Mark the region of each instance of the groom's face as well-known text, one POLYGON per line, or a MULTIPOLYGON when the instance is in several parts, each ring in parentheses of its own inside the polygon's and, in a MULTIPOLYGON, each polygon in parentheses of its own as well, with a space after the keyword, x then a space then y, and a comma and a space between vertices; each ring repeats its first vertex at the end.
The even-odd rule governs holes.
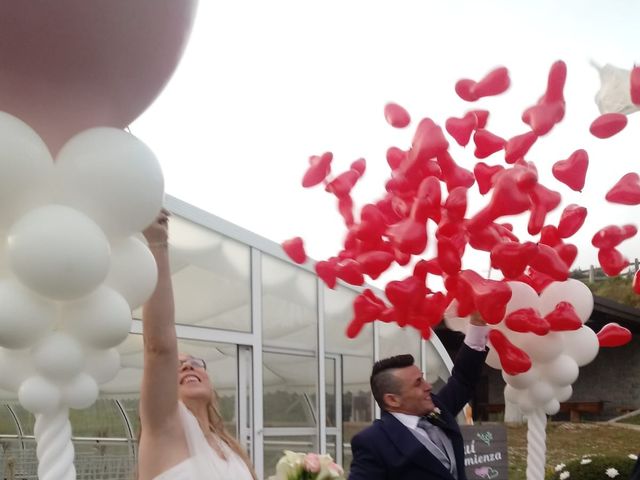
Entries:
POLYGON ((392 410, 397 412, 420 416, 425 415, 432 411, 435 407, 431 397, 432 386, 425 380, 421 370, 415 365, 408 367, 396 369, 394 373, 400 385, 399 393, 388 399, 389 406, 393 406, 392 410))

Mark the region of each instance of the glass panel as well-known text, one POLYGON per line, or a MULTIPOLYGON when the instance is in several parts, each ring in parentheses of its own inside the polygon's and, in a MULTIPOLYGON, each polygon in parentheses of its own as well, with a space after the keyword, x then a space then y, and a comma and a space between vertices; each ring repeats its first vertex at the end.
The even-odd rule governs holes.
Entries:
POLYGON ((445 384, 450 375, 450 373, 445 364, 442 358, 431 342, 425 342, 425 354, 426 364, 425 377, 428 382, 432 384, 433 389, 436 393, 445 384))
POLYGON ((263 344, 267 346, 290 347, 307 350, 313 352, 317 351, 317 307, 316 278, 313 274, 264 254, 262 260, 263 306, 263 344))
POLYGON ((381 359, 397 355, 406 354, 412 354, 416 365, 420 366, 420 348, 421 336, 418 331, 410 327, 400 327, 394 323, 387 323, 379 322, 379 354, 381 359))
MULTIPOLYGON (((237 385, 237 346, 229 344, 201 341, 178 339, 178 351, 204 359, 207 365, 207 370, 218 396, 220 410, 229 432, 235 436, 237 431, 236 422, 237 401, 236 397, 237 385)), ((102 391, 109 394, 128 394, 132 398, 122 401, 133 427, 135 437, 138 432, 138 409, 139 393, 142 376, 143 360, 143 353, 142 336, 138 334, 130 334, 127 339, 118 348, 121 354, 122 369, 116 378, 102 387, 102 391)))
POLYGON ((33 431, 35 420, 34 415, 24 409, 18 402, 10 404, 12 409, 18 418, 18 420, 22 429, 23 435, 27 436, 34 435, 33 431))
POLYGON ((282 456, 284 450, 288 450, 305 453, 318 451, 317 440, 317 436, 279 436, 277 437, 265 437, 264 442, 264 475, 266 479, 275 474, 275 467, 278 461, 282 456))
POLYGON ((335 387, 336 365, 335 359, 329 358, 325 358, 325 397, 326 419, 326 427, 336 427, 336 391, 335 387))
POLYGON ((0 405, 0 435, 17 435, 18 431, 13 416, 6 405, 0 405))
POLYGON ((329 435, 327 436, 326 449, 327 449, 326 453, 330 455, 334 459, 332 460, 336 461, 336 436, 334 435, 329 435))
MULTIPOLYGON (((174 215, 171 220, 171 262, 176 310, 176 323, 246 332, 251 332, 250 285, 250 250, 248 246, 223 236, 211 230, 174 215)), ((135 318, 140 318, 141 308, 134 312, 135 318)))
POLYGON ((317 423, 317 410, 316 399, 318 366, 315 357, 287 354, 264 352, 263 356, 264 406, 264 427, 315 427, 317 423))
POLYGON ((69 415, 74 437, 126 438, 129 438, 129 434, 126 428, 125 422, 117 406, 112 400, 100 399, 90 407, 83 410, 77 410, 71 409, 69 415))
POLYGON ((343 465, 347 471, 351 461, 350 452, 350 442, 352 437, 371 423, 373 419, 373 403, 369 382, 369 378, 373 362, 373 329, 371 325, 365 326, 358 336, 354 339, 347 338, 344 332, 352 316, 352 303, 358 293, 345 287, 338 286, 334 291, 325 287, 325 325, 326 347, 327 352, 342 354, 343 370, 342 374, 343 390, 342 398, 343 438, 343 465))

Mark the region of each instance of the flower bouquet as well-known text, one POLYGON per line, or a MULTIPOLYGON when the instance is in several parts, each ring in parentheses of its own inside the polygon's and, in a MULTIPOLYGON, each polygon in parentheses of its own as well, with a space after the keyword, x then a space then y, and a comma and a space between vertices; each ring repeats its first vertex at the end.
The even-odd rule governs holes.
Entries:
POLYGON ((344 472, 341 466, 335 463, 330 455, 326 454, 321 455, 314 453, 302 453, 285 450, 283 458, 282 456, 276 466, 276 475, 269 477, 269 480, 345 480, 344 472))

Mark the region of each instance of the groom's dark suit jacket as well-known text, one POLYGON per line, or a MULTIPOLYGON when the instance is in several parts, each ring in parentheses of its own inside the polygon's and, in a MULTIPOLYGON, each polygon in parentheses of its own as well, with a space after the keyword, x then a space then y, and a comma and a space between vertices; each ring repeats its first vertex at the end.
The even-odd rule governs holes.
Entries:
MULTIPOLYGON (((449 472, 404 425, 391 414, 383 411, 381 418, 353 438, 351 443, 353 456, 349 480, 452 480, 452 476, 449 472)), ((481 372, 487 352, 479 352, 463 344, 456 358, 452 374, 447 383, 437 394, 432 395, 434 404, 441 409, 442 428, 451 440, 455 454, 458 476, 458 480, 465 480, 463 439, 455 417, 470 399, 481 372)))

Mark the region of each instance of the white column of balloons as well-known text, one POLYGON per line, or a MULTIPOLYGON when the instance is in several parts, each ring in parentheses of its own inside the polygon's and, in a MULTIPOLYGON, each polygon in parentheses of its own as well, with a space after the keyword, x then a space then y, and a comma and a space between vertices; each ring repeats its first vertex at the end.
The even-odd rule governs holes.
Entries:
POLYGON ((0 113, 0 232, 4 241, 0 250, 0 388, 14 392, 22 405, 36 417, 35 432, 39 462, 38 477, 42 480, 75 480, 69 409, 83 409, 92 405, 98 397, 99 385, 113 379, 120 367, 119 354, 115 347, 125 339, 130 329, 132 310, 144 302, 153 291, 157 274, 154 260, 146 245, 135 236, 154 220, 162 205, 164 184, 161 169, 153 153, 140 140, 116 128, 94 128, 77 134, 62 148, 54 162, 44 142, 27 124, 6 113, 0 113))
MULTIPOLYGON (((522 282, 512 281, 508 282, 513 294, 506 308, 505 319, 492 327, 502 332, 510 342, 528 355, 531 361, 531 366, 528 371, 514 375, 506 374, 494 347, 490 350, 486 364, 501 371, 506 384, 504 393, 505 401, 517 404, 526 417, 528 426, 527 480, 540 480, 544 478, 546 444, 546 415, 556 414, 560 408, 560 403, 568 400, 572 394, 572 385, 578 377, 580 367, 590 363, 598 354, 599 342, 595 332, 583 324, 589 319, 594 305, 593 296, 588 287, 578 280, 570 279, 563 282, 552 282, 539 295, 532 287, 522 282), (575 312, 583 325, 574 330, 520 333, 508 328, 505 320, 512 312, 532 308, 542 319, 554 310, 562 301, 572 305, 575 312)), ((455 316, 455 309, 450 309, 445 318, 447 325, 454 330, 462 331, 467 321, 455 316)))

